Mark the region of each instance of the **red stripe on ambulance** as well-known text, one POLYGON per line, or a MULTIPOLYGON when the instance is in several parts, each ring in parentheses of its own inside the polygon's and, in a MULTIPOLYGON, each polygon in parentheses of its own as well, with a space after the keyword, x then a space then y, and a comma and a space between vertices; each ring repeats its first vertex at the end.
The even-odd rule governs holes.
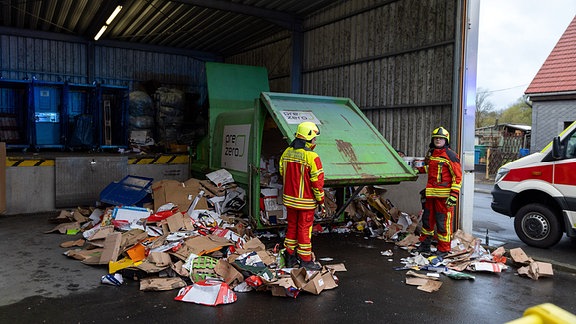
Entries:
POLYGON ((564 185, 576 185, 576 163, 573 159, 567 161, 571 161, 567 163, 557 163, 556 165, 555 174, 554 179, 555 177, 555 184, 564 185))
POLYGON ((530 179, 542 180, 547 182, 552 183, 553 177, 553 163, 548 165, 541 165, 530 167, 514 169, 511 169, 504 179, 506 181, 517 182, 524 181, 530 179))

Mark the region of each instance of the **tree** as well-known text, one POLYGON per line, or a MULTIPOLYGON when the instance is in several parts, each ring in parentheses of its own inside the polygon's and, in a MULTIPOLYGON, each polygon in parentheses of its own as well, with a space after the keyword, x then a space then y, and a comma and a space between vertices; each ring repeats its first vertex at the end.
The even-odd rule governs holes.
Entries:
POLYGON ((482 88, 478 88, 476 94, 476 102, 475 123, 476 128, 484 127, 489 125, 493 125, 495 119, 489 118, 494 112, 494 104, 488 100, 490 93, 487 89, 482 88), (492 123, 488 122, 492 119, 492 123))
POLYGON ((530 104, 526 101, 526 96, 521 96, 523 97, 518 98, 516 102, 506 109, 502 111, 500 118, 500 123, 518 124, 527 125, 531 126, 532 122, 532 108, 530 104))

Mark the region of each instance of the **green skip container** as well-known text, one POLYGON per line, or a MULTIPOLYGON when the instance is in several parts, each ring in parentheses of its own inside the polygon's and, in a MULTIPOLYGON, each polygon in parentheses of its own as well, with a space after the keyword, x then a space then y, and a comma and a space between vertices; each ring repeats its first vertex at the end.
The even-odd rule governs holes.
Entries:
MULTIPOLYGON (((258 228, 270 227, 271 223, 263 222, 262 211, 262 189, 275 188, 283 181, 273 174, 278 167, 277 163, 283 151, 293 139, 298 123, 310 120, 318 125, 320 132, 315 150, 321 158, 325 174, 325 188, 334 189, 338 208, 336 217, 342 217, 344 208, 365 185, 384 185, 416 180, 417 176, 353 102, 347 98, 269 92, 267 69, 260 67, 214 63, 206 63, 209 103, 209 134, 200 142, 191 158, 191 174, 200 177, 215 170, 226 169, 231 173, 236 183, 246 190, 248 202, 245 209, 258 228)), ((281 188, 276 199, 281 203, 281 188)))

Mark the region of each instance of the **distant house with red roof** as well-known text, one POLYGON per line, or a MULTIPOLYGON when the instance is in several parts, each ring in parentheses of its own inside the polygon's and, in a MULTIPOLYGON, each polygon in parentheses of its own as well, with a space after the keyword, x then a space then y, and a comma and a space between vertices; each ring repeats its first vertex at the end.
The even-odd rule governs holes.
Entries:
POLYGON ((533 103, 532 121, 531 148, 532 152, 541 150, 550 142, 552 138, 576 120, 576 16, 575 16, 528 87, 525 93, 533 103))

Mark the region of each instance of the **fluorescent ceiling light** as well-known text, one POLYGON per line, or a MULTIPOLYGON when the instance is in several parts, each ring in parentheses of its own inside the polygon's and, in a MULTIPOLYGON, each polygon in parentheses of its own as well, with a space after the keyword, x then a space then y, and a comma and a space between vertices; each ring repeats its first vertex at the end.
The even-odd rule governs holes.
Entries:
POLYGON ((120 6, 117 6, 113 12, 110 16, 106 21, 106 25, 110 25, 111 23, 115 18, 121 10, 124 7, 120 6))
POLYGON ((94 38, 95 42, 96 41, 100 38, 107 28, 108 27, 107 25, 103 25, 99 32, 97 34, 94 38))

